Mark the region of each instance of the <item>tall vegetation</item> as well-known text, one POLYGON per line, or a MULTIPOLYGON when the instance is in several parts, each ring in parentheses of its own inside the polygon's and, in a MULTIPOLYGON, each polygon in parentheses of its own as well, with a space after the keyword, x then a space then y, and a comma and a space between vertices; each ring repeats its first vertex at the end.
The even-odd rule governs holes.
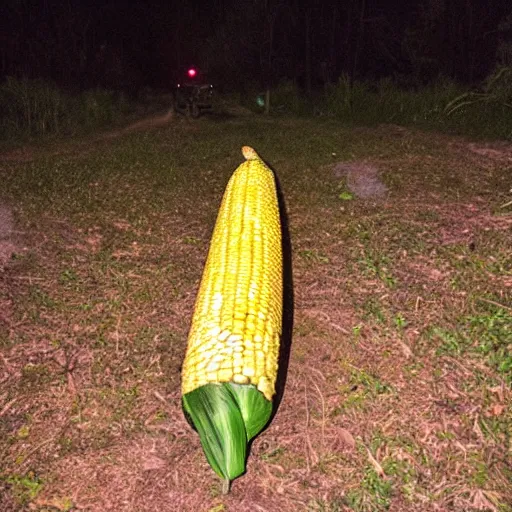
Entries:
POLYGON ((31 80, 8 77, 0 86, 0 138, 4 139, 25 137, 44 136, 57 134, 62 135, 69 135, 100 127, 113 122, 117 117, 130 111, 131 107, 124 95, 101 89, 96 89, 75 94, 67 93, 51 82, 38 79, 31 80))
POLYGON ((291 82, 283 82, 274 88, 271 95, 273 103, 271 111, 275 114, 290 113, 297 115, 311 115, 327 118, 334 118, 348 123, 371 125, 385 123, 412 126, 480 137, 512 140, 512 67, 502 67, 493 72, 477 89, 471 89, 444 77, 420 88, 406 87, 390 79, 383 79, 377 82, 363 81, 352 81, 348 75, 342 75, 336 84, 328 84, 322 92, 311 97, 304 94, 291 82))

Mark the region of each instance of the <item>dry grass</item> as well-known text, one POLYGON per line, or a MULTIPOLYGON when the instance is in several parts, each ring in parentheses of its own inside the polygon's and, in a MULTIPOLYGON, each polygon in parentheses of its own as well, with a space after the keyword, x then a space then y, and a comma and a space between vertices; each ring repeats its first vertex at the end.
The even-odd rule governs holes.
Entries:
POLYGON ((82 168, 101 168, 73 189, 67 168, 60 183, 18 191, 39 177, 69 163, 68 154, 48 156, 17 166, 6 160, 0 170, 8 178, 7 199, 15 206, 17 255, 0 273, 0 459, 0 508, 4 511, 240 511, 510 511, 510 436, 512 425, 510 381, 495 361, 479 349, 480 325, 502 337, 511 333, 499 323, 500 314, 511 314, 512 217, 504 208, 510 184, 510 165, 455 138, 383 128, 350 132, 336 125, 284 120, 272 124, 252 118, 225 123, 223 134, 215 121, 201 120, 195 125, 179 123, 151 133, 141 143, 132 133, 116 139, 111 147, 98 140, 72 160, 82 168), (221 484, 206 463, 198 438, 183 418, 180 402, 180 370, 193 304, 218 203, 227 177, 239 161, 238 145, 251 142, 277 170, 287 203, 293 250, 295 312, 292 348, 284 397, 273 423, 253 444, 246 475, 235 482, 230 495, 221 497, 221 484), (338 181, 331 168, 334 159, 366 162, 380 169, 390 194, 382 200, 340 201, 338 181), (173 169, 174 176, 160 174, 159 168, 173 169))

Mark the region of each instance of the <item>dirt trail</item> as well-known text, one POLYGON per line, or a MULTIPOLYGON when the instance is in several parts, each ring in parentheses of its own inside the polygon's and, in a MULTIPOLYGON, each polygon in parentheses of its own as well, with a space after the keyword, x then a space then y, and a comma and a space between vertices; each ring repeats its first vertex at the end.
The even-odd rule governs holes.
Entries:
MULTIPOLYGON (((177 121, 181 116, 177 116, 172 108, 165 113, 141 119, 124 127, 99 133, 90 137, 85 137, 83 141, 72 140, 59 143, 55 149, 44 149, 30 144, 11 150, 4 152, 0 152, 0 162, 28 162, 33 161, 39 152, 44 151, 47 156, 70 154, 82 154, 90 149, 91 144, 106 141, 117 138, 130 133, 161 127, 177 121)), ((219 108, 218 115, 230 117, 244 117, 254 115, 251 111, 241 106, 224 103, 219 108)))
MULTIPOLYGON (((176 115, 172 107, 167 113, 141 119, 122 128, 103 132, 79 142, 75 140, 65 141, 48 149, 31 145, 27 145, 5 152, 0 152, 0 162, 21 163, 31 162, 43 151, 46 156, 67 155, 82 155, 92 150, 95 144, 117 138, 127 134, 165 126, 176 120, 176 115)), ((12 208, 0 197, 0 271, 11 258, 16 249, 12 236, 14 229, 14 221, 12 208)), ((246 115, 252 113, 246 109, 229 108, 224 105, 223 110, 229 115, 246 115)))
MULTIPOLYGON (((47 156, 67 154, 82 154, 89 149, 91 144, 117 138, 129 133, 164 126, 170 123, 175 117, 173 110, 171 108, 167 113, 160 115, 142 119, 122 128, 100 133, 83 141, 78 142, 74 140, 60 144, 54 150, 44 150, 47 156)), ((36 155, 41 149, 32 145, 27 145, 0 154, 0 161, 13 162, 28 162, 33 161, 36 155)))
POLYGON ((116 130, 104 133, 95 138, 94 140, 102 140, 116 138, 128 133, 164 126, 172 121, 175 115, 171 108, 166 114, 143 119, 129 125, 119 130, 116 130))
MULTIPOLYGON (((76 142, 64 143, 57 148, 49 152, 50 155, 60 155, 68 153, 79 154, 83 154, 87 150, 85 145, 90 146, 91 143, 117 138, 128 133, 150 129, 156 127, 164 126, 172 121, 174 114, 172 108, 166 114, 143 119, 129 125, 121 129, 105 132, 91 138, 85 143, 80 143, 78 148, 76 142)), ((12 207, 5 203, 0 196, 0 271, 4 268, 16 250, 16 246, 13 240, 14 224, 14 220, 12 207)), ((33 160, 39 149, 29 145, 1 154, 0 152, 0 161, 17 162, 28 162, 33 160)))

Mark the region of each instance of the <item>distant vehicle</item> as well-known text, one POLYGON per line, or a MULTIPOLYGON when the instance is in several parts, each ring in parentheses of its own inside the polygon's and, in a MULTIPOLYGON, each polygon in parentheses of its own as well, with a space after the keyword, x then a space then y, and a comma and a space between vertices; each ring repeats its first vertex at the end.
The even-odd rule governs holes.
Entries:
POLYGON ((185 81, 177 84, 175 91, 174 106, 175 111, 194 118, 198 118, 202 113, 213 110, 213 85, 205 80, 196 68, 192 67, 187 70, 185 81))

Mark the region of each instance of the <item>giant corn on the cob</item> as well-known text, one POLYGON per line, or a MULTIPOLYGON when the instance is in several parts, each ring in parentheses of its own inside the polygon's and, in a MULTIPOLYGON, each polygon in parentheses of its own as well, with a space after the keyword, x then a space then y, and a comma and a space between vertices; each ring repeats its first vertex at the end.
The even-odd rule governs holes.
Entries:
POLYGON ((228 183, 218 215, 195 307, 182 374, 183 409, 199 433, 202 445, 210 465, 229 487, 229 482, 244 473, 248 442, 263 429, 270 419, 277 375, 283 304, 281 226, 274 175, 251 147, 242 148, 246 161, 238 167, 228 183))

